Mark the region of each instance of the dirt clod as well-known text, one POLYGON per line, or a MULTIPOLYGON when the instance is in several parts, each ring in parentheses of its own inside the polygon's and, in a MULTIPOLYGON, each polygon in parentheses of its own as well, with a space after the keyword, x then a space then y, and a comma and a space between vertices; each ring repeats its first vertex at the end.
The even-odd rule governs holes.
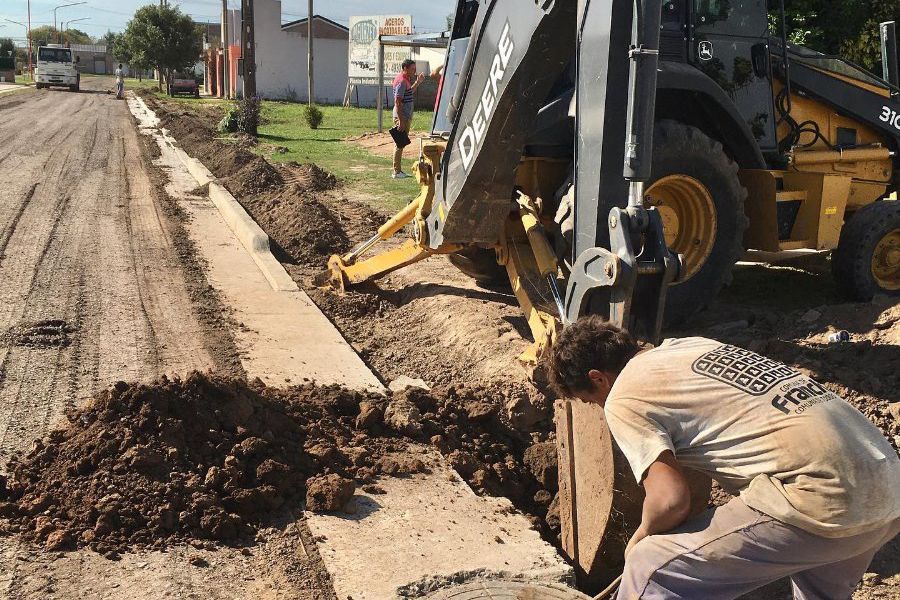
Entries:
POLYGON ((558 458, 556 444, 553 442, 544 442, 532 445, 524 452, 524 461, 531 473, 535 478, 545 489, 555 492, 558 488, 558 458))
POLYGON ((307 481, 306 502, 306 509, 315 512, 326 512, 342 510, 352 498, 355 491, 355 485, 353 481, 332 473, 327 475, 312 478, 307 481))
POLYGON ((401 396, 391 401, 387 406, 384 415, 384 420, 386 425, 399 433, 409 435, 415 437, 422 431, 421 421, 421 414, 418 408, 405 397, 401 396))
POLYGON ((384 416, 384 412, 381 407, 374 403, 365 401, 360 403, 359 408, 359 414, 356 419, 355 424, 357 428, 371 431, 380 426, 383 422, 384 416))

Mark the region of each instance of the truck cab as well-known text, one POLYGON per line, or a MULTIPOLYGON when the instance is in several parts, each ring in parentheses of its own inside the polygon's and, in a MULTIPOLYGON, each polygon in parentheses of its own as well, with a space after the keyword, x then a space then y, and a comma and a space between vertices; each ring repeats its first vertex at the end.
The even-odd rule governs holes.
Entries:
POLYGON ((76 66, 77 60, 73 60, 72 50, 58 44, 50 44, 38 47, 35 77, 35 86, 39 89, 54 86, 68 87, 70 91, 78 92, 80 88, 80 76, 76 66))

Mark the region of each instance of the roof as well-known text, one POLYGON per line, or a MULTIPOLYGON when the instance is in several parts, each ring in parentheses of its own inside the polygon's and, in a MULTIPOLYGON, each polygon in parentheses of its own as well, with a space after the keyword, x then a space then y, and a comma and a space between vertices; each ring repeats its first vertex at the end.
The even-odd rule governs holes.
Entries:
MULTIPOLYGON (((333 28, 348 36, 349 38, 349 28, 337 22, 317 14, 313 16, 313 21, 314 29, 317 23, 333 28)), ((301 19, 285 23, 281 25, 282 30, 295 28, 302 29, 301 33, 305 33, 307 21, 307 18, 301 19)), ((318 33, 314 32, 314 37, 319 37, 318 33)))
POLYGON ((71 44, 70 47, 72 51, 79 52, 89 52, 101 54, 105 54, 107 51, 106 45, 77 44, 71 44))

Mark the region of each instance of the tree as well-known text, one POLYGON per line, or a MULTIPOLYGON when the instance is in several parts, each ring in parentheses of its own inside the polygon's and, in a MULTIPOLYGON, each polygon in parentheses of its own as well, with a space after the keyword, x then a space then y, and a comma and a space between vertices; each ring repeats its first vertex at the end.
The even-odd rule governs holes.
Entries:
POLYGON ((15 50, 15 46, 11 38, 0 38, 0 58, 2 58, 14 56, 15 50))
MULTIPOLYGON (((802 44, 826 54, 837 54, 880 74, 880 44, 878 26, 879 22, 896 19, 900 12, 900 0, 842 0, 838 2, 831 0, 784 0, 788 30, 791 41, 802 44)), ((777 12, 778 4, 770 1, 770 8, 777 12)))
POLYGON ((40 45, 54 43, 58 43, 59 39, 72 44, 92 44, 92 38, 84 32, 74 28, 68 29, 62 32, 50 25, 44 25, 42 26, 33 28, 31 39, 35 45, 40 45))
POLYGON ((199 59, 202 46, 202 29, 188 16, 183 14, 178 7, 150 5, 146 5, 137 10, 122 35, 121 42, 115 45, 119 57, 138 69, 154 68, 165 75, 168 82, 170 72, 183 70, 195 64, 199 59))
POLYGON ((105 45, 109 51, 113 47, 118 36, 122 35, 120 34, 109 30, 104 34, 96 38, 96 43, 100 45, 105 45))

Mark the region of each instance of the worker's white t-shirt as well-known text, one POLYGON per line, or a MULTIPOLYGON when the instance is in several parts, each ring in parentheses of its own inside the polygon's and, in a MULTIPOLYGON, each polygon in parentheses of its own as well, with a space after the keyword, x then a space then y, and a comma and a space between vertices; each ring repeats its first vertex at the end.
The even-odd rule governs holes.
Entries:
POLYGON ((123 74, 122 69, 118 68, 115 71, 115 75, 117 83, 121 83, 123 80, 123 74))
POLYGON ((663 450, 672 450, 681 465, 707 473, 727 491, 738 496, 748 505, 779 520, 823 537, 844 537, 871 531, 900 517, 900 460, 888 441, 859 411, 823 386, 790 367, 747 350, 704 338, 671 339, 631 360, 616 379, 604 409, 611 432, 639 481, 663 450))

